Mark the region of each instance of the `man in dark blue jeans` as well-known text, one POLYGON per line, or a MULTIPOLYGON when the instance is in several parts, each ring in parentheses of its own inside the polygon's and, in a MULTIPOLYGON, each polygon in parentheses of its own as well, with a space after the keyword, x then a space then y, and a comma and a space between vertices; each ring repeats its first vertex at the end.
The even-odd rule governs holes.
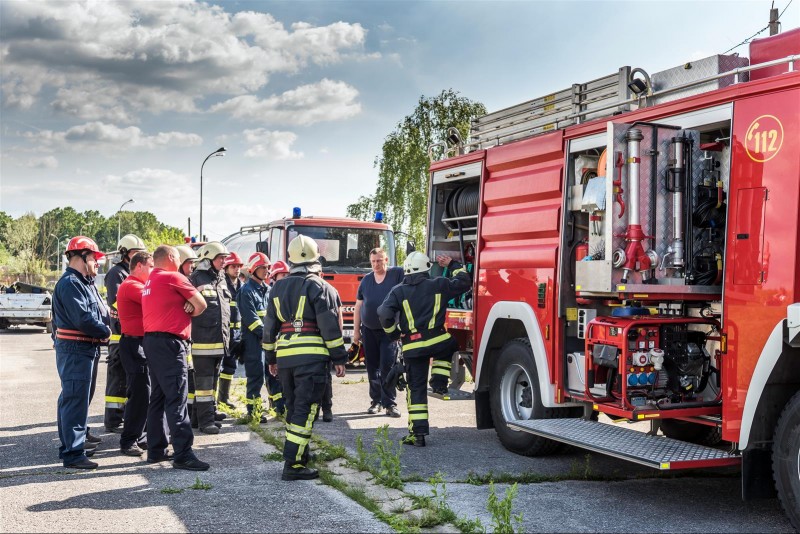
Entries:
POLYGON ((393 287, 403 281, 404 275, 402 267, 387 268, 389 258, 383 249, 377 248, 370 251, 370 262, 373 270, 360 281, 354 315, 354 343, 363 342, 369 385, 371 404, 366 413, 375 414, 384 409, 386 414, 391 417, 401 417, 396 405, 396 390, 384 384, 385 378, 396 361, 398 346, 397 341, 392 341, 384 331, 379 320, 377 310, 393 287))
POLYGON ((97 272, 97 260, 103 257, 94 241, 84 236, 78 236, 71 239, 65 252, 70 264, 54 288, 53 297, 53 333, 56 355, 56 361, 62 388, 58 401, 57 421, 60 442, 59 455, 65 467, 81 469, 95 469, 99 465, 86 457, 93 455, 93 448, 86 441, 88 412, 90 401, 92 377, 99 354, 100 345, 108 342, 111 333, 108 310, 93 283, 97 272))

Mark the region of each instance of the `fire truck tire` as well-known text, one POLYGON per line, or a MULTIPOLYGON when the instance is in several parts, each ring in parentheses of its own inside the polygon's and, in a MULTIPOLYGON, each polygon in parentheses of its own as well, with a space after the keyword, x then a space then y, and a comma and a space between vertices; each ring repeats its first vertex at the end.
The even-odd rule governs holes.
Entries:
POLYGON ((800 531, 800 393, 797 393, 790 399, 779 418, 773 441, 772 461, 773 469, 773 476, 780 501, 786 514, 795 530, 800 531))
POLYGON ((714 446, 719 444, 722 440, 720 427, 714 426, 715 427, 673 419, 664 419, 660 421, 661 429, 665 436, 675 439, 692 443, 709 446, 714 446))
POLYGON ((537 372, 530 343, 527 338, 518 338, 506 343, 502 349, 492 374, 490 390, 490 407, 497 435, 504 447, 511 451, 524 456, 540 456, 554 453, 561 447, 561 443, 525 432, 511 429, 505 423, 510 420, 521 419, 546 419, 558 417, 556 409, 545 408, 542 404, 537 372))

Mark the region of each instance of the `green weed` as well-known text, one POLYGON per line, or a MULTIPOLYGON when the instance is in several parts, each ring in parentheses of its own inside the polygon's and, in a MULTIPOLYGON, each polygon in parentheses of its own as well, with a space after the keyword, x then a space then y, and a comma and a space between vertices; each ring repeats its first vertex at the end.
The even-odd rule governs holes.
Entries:
POLYGON ((203 490, 207 491, 213 488, 213 485, 204 482, 196 475, 196 479, 193 485, 189 486, 188 490, 189 489, 196 490, 203 490))
POLYGON ((183 492, 184 490, 180 488, 177 488, 168 486, 163 488, 159 491, 163 494, 179 494, 183 492))
POLYGON ((402 468, 400 459, 402 452, 402 445, 395 443, 388 435, 388 425, 384 425, 376 429, 376 439, 374 442, 375 456, 379 465, 377 473, 374 473, 380 482, 382 482, 385 486, 396 489, 403 489, 403 483, 401 475, 402 468))
POLYGON ((492 531, 501 534, 512 534, 522 531, 522 513, 512 516, 513 501, 518 492, 518 487, 516 482, 506 490, 504 498, 501 499, 497 496, 494 483, 489 484, 490 491, 487 503, 487 509, 492 516, 492 531), (517 527, 516 531, 514 528, 515 523, 517 527))
POLYGON ((278 451, 277 451, 270 453, 261 455, 263 460, 266 462, 267 461, 282 461, 284 460, 282 452, 278 451))

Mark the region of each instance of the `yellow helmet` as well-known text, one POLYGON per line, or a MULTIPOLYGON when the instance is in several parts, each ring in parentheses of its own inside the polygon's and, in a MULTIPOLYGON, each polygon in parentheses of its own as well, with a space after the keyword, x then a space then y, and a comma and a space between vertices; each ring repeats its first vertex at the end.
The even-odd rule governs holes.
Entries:
POLYGON ((229 252, 225 246, 220 242, 216 241, 212 241, 203 246, 199 251, 199 259, 207 259, 214 260, 217 256, 222 255, 226 256, 229 255, 229 252))
POLYGON ((414 251, 405 258, 403 265, 404 273, 407 275, 429 271, 432 265, 428 256, 422 252, 414 251))
POLYGON ((179 245, 175 247, 179 253, 180 263, 182 265, 188 260, 197 261, 198 257, 194 250, 190 246, 186 245, 179 245))
POLYGON ((290 263, 297 265, 317 262, 320 256, 319 247, 316 241, 305 235, 298 235, 288 244, 288 259, 290 263))
POLYGON ((133 234, 127 234, 120 239, 118 243, 117 250, 120 252, 127 252, 135 250, 142 251, 146 251, 147 247, 141 238, 133 234))

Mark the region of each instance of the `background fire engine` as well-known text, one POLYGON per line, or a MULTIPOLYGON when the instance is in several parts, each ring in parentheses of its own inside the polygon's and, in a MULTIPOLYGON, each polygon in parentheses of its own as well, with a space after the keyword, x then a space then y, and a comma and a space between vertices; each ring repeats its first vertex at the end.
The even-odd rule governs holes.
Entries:
POLYGON ((468 140, 432 145, 427 252, 461 258, 475 274, 474 292, 449 305, 448 327, 462 343, 456 359, 471 366, 475 380, 474 396, 479 428, 494 428, 505 447, 527 456, 554 452, 565 443, 665 470, 741 464, 744 498, 778 493, 794 527, 800 528, 800 159, 800 29, 751 42, 750 57, 713 56, 655 74, 624 66, 618 72, 475 119, 468 140), (650 433, 607 423, 598 414, 629 422, 652 421, 650 433))

